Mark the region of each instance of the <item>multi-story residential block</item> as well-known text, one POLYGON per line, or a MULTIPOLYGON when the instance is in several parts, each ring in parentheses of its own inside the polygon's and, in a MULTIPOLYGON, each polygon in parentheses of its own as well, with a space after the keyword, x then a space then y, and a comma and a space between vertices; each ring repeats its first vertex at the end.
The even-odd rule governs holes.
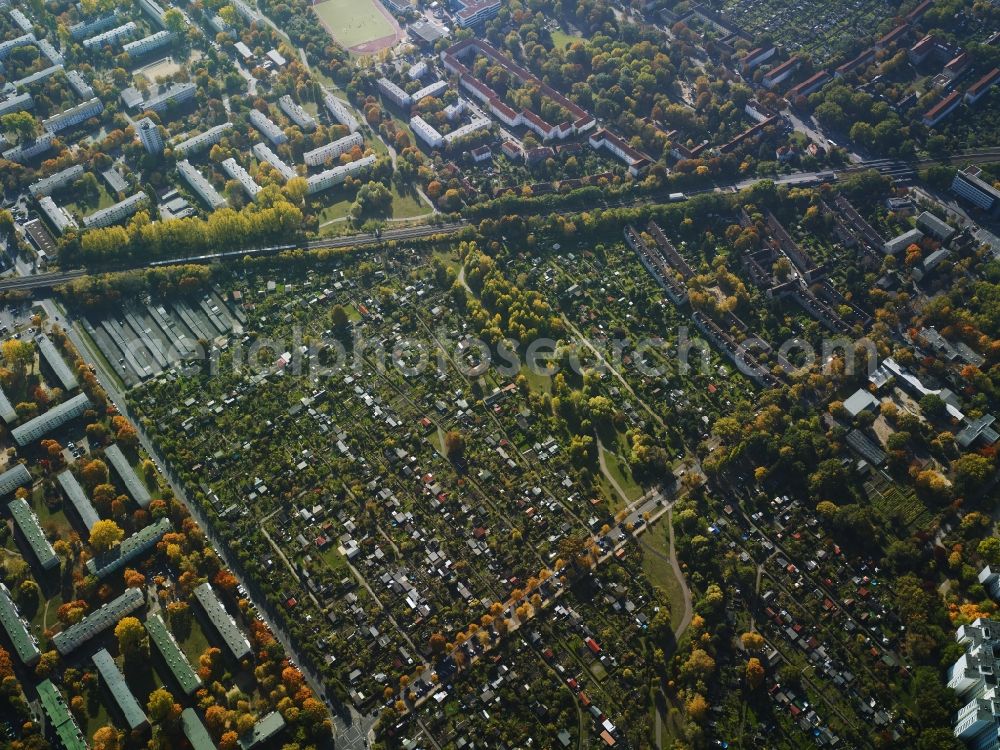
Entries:
POLYGON ((7 114, 28 110, 34 108, 34 101, 31 95, 26 93, 16 94, 0 101, 0 116, 7 114))
POLYGON ((967 104, 974 104, 987 94, 1000 78, 1000 68, 994 68, 968 88, 965 94, 964 99, 967 104))
POLYGON ((177 106, 194 98, 197 90, 196 86, 193 82, 173 83, 162 91, 144 102, 143 108, 160 113, 173 106, 177 106))
POLYGON ((1000 668, 1000 622, 984 618, 977 618, 973 623, 959 627, 956 633, 956 641, 966 649, 948 671, 948 687, 954 691, 963 705, 955 717, 954 735, 973 748, 995 748, 1000 740, 1000 697, 996 681, 1000 668))
POLYGON ((383 96, 402 109, 408 109, 412 104, 412 98, 406 91, 390 80, 384 77, 378 80, 378 87, 383 96))
POLYGON ((225 133, 233 127, 231 122, 226 122, 189 138, 173 146, 174 152, 181 157, 186 157, 203 151, 220 142, 225 133))
POLYGON ((161 28, 165 28, 165 19, 164 21, 165 12, 161 6, 154 0, 137 0, 138 5, 150 18, 153 22, 161 28))
POLYGON ((40 209, 56 232, 59 236, 69 229, 78 227, 77 223, 69 213, 64 208, 57 205, 51 197, 47 196, 43 196, 37 200, 40 209))
POLYGON ((138 57, 168 45, 172 42, 174 35, 172 31, 162 30, 155 33, 123 45, 123 51, 133 57, 138 57))
POLYGON ((86 49, 98 49, 106 45, 116 46, 133 36, 136 32, 138 28, 134 22, 129 21, 127 23, 106 31, 84 40, 82 43, 86 49))
POLYGON ((1000 204, 1000 192, 990 183, 981 178, 982 171, 979 167, 971 166, 957 171, 951 186, 952 192, 968 201, 979 208, 991 212, 996 210, 1000 204))
POLYGON ((363 147, 364 139, 360 133, 354 133, 304 153, 304 162, 310 166, 319 166, 325 164, 328 160, 337 158, 342 154, 351 150, 355 147, 363 147))
POLYGON ((63 70, 63 64, 56 64, 30 74, 13 82, 13 85, 16 90, 20 90, 32 86, 49 78, 63 70))
POLYGON ((356 132, 360 126, 358 121, 351 113, 346 104, 330 92, 325 92, 323 98, 324 103, 334 120, 348 128, 351 133, 356 132))
POLYGON ((243 189, 251 200, 255 199, 262 188, 257 184, 246 170, 233 158, 228 158, 222 162, 221 166, 226 173, 230 178, 238 181, 243 189))
POLYGON ((195 596, 208 618, 226 645, 231 655, 238 661, 250 655, 251 647, 249 642, 232 617, 218 598, 210 583, 205 582, 194 589, 195 596))
POLYGON ((264 143, 257 143, 252 148, 253 153, 258 160, 269 164, 280 173, 286 182, 298 175, 293 168, 286 163, 264 143))
POLYGON ((33 29, 33 25, 30 19, 18 8, 14 8, 9 13, 10 17, 21 30, 23 32, 30 33, 33 29))
POLYGON ((71 87, 78 96, 84 100, 88 100, 94 97, 94 90, 86 81, 81 73, 75 70, 70 70, 66 72, 67 80, 71 87))
POLYGON ((774 88, 792 76, 798 69, 802 62, 802 58, 795 56, 773 68, 765 74, 762 80, 763 85, 769 89, 774 88))
POLYGON ((248 118, 251 124, 275 146, 285 143, 288 139, 283 130, 268 117, 265 114, 254 108, 249 111, 248 118))
POLYGON ((313 194, 325 190, 335 185, 343 183, 348 176, 356 174, 373 166, 376 160, 373 154, 348 164, 339 166, 326 170, 307 179, 307 194, 313 194))
POLYGON ((462 28, 472 27, 495 17, 499 12, 501 5, 501 0, 453 0, 453 7, 455 7, 455 16, 458 26, 462 28))
POLYGON ((117 624, 121 619, 142 607, 145 601, 144 590, 137 588, 127 588, 124 593, 87 615, 83 619, 54 635, 51 641, 59 653, 64 656, 72 653, 75 649, 117 624))
POLYGON ((151 154, 161 154, 164 150, 164 142, 158 126, 148 117, 144 117, 135 124, 135 132, 147 152, 151 154))
POLYGON ((444 139, 440 132, 418 115, 411 118, 409 122, 410 127, 416 137, 423 141, 431 148, 441 148, 444 144, 444 139))
POLYGON ((589 136, 589 144, 596 150, 602 148, 610 152, 627 164, 630 174, 637 177, 650 163, 650 158, 632 147, 617 135, 603 129, 589 136))
POLYGON ((47 39, 43 38, 37 41, 37 47, 50 61, 54 65, 62 65, 66 62, 64 57, 47 39))
POLYGON ((203 175, 185 159, 177 163, 177 170, 188 185, 207 205, 210 209, 215 210, 226 205, 226 201, 203 175))
POLYGON ((66 110, 43 121, 42 125, 45 130, 52 133, 56 133, 73 127, 100 114, 105 109, 102 101, 95 97, 87 101, 66 110))
POLYGON ((31 142, 20 144, 10 149, 5 150, 2 154, 3 158, 9 161, 20 163, 24 163, 49 150, 54 147, 55 135, 49 131, 41 135, 31 142))
POLYGON ((278 101, 280 109, 297 125, 306 132, 310 132, 316 129, 316 123, 313 117, 306 112, 302 107, 292 100, 291 96, 286 94, 280 97, 278 101))
POLYGON ((69 31, 72 38, 76 41, 82 40, 112 27, 117 21, 119 12, 116 8, 114 11, 106 15, 98 17, 88 21, 83 21, 69 27, 69 31))
POLYGON ((112 226, 128 218, 137 212, 148 200, 146 193, 141 191, 118 203, 96 212, 84 218, 84 225, 88 228, 112 226))
POLYGON ((84 172, 84 167, 81 165, 74 165, 39 180, 29 185, 29 191, 33 197, 37 198, 50 195, 54 192, 70 184, 80 178, 84 172))
POLYGON ((33 33, 30 32, 6 41, 0 42, 0 60, 6 59, 15 48, 30 45, 36 44, 36 39, 33 33))
POLYGON ((416 104, 428 97, 435 97, 447 90, 449 84, 445 81, 436 81, 411 94, 411 103, 416 104))

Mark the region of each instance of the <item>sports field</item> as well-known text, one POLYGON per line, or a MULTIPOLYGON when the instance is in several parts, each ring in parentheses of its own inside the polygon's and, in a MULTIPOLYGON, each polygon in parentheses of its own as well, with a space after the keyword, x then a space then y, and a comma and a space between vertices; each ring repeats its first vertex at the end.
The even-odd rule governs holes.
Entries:
POLYGON ((397 41, 400 31, 398 25, 392 17, 377 0, 324 0, 312 6, 324 27, 339 44, 345 48, 358 53, 370 53, 391 45, 397 41))

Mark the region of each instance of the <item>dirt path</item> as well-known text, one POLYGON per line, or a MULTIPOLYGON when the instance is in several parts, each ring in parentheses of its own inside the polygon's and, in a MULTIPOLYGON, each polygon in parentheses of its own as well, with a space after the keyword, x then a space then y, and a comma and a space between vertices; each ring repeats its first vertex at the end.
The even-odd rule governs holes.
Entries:
POLYGON ((599 466, 602 474, 622 500, 627 507, 630 503, 630 499, 609 470, 607 464, 603 443, 600 437, 596 435, 599 461, 599 466))

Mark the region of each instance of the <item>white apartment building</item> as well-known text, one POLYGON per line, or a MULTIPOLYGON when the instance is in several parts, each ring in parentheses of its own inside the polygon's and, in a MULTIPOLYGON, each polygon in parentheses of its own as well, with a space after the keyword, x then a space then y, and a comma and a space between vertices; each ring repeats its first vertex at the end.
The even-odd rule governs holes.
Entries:
POLYGON ((252 148, 255 157, 260 161, 266 162, 276 169, 286 182, 298 175, 293 168, 286 163, 264 143, 257 143, 252 148))
POLYGON ((225 172, 230 178, 238 181, 243 189, 252 200, 256 199, 257 195, 262 189, 253 179, 245 169, 233 158, 228 158, 222 162, 221 166, 225 172))
POLYGON ((325 92, 323 99, 324 103, 333 118, 340 124, 346 127, 353 133, 358 130, 360 126, 358 121, 351 113, 347 106, 331 92, 325 92))
POLYGON ((88 228, 112 226, 135 214, 147 201, 147 195, 141 191, 105 209, 98 211, 84 218, 84 225, 88 228))
POLYGON ((231 122, 226 122, 187 139, 173 146, 173 149, 178 156, 185 157, 203 151, 220 142, 224 134, 233 127, 231 122))
POLYGON ((74 165, 32 183, 29 187, 29 191, 33 197, 38 198, 51 195, 54 192, 72 183, 81 177, 85 171, 83 165, 74 165))
POLYGON ((135 130, 138 137, 144 147, 149 154, 159 154, 163 152, 164 148, 164 141, 157 125, 148 117, 144 117, 136 123, 135 130))
POLYGON ((283 130, 268 117, 255 108, 250 110, 248 117, 251 124, 274 145, 279 145, 288 141, 288 139, 283 130))
POLYGON ((100 114, 104 109, 104 104, 96 97, 66 110, 43 121, 42 126, 48 132, 56 133, 72 127, 100 114))
POLYGON ((342 154, 351 150, 356 146, 363 146, 364 140, 360 133, 354 133, 307 152, 304 155, 304 160, 307 165, 312 166, 319 166, 324 164, 330 159, 334 159, 338 157, 342 154))
POLYGON ((45 215, 56 232, 60 235, 70 228, 78 228, 77 223, 64 208, 57 205, 50 196, 44 195, 38 201, 39 208, 45 215))
POLYGON ((226 205, 226 201, 203 175, 185 159, 177 163, 177 170, 188 185, 213 211, 226 205))
POLYGON ((306 112, 303 108, 291 99, 290 95, 287 94, 280 97, 278 101, 280 108, 292 121, 306 132, 310 132, 316 129, 316 123, 313 117, 306 112))
POLYGON ((170 44, 174 37, 174 33, 166 30, 162 30, 138 40, 126 43, 123 47, 123 51, 133 57, 138 57, 161 48, 170 44))
POLYGON ((82 44, 87 49, 98 49, 106 45, 114 46, 133 36, 137 30, 136 24, 130 21, 125 24, 101 33, 97 35, 84 40, 82 44))
POLYGON ((344 182, 348 176, 356 174, 373 166, 375 162, 375 155, 371 155, 345 165, 335 167, 308 178, 307 183, 307 194, 317 193, 344 182))

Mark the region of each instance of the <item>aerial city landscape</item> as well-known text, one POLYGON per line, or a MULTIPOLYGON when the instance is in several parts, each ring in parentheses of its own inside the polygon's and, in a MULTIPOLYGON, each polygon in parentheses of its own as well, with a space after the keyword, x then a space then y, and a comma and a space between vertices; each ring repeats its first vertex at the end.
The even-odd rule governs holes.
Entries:
POLYGON ((0 748, 12 750, 396 750, 1000 749, 1000 4, 975 0, 0 0, 0 748))

